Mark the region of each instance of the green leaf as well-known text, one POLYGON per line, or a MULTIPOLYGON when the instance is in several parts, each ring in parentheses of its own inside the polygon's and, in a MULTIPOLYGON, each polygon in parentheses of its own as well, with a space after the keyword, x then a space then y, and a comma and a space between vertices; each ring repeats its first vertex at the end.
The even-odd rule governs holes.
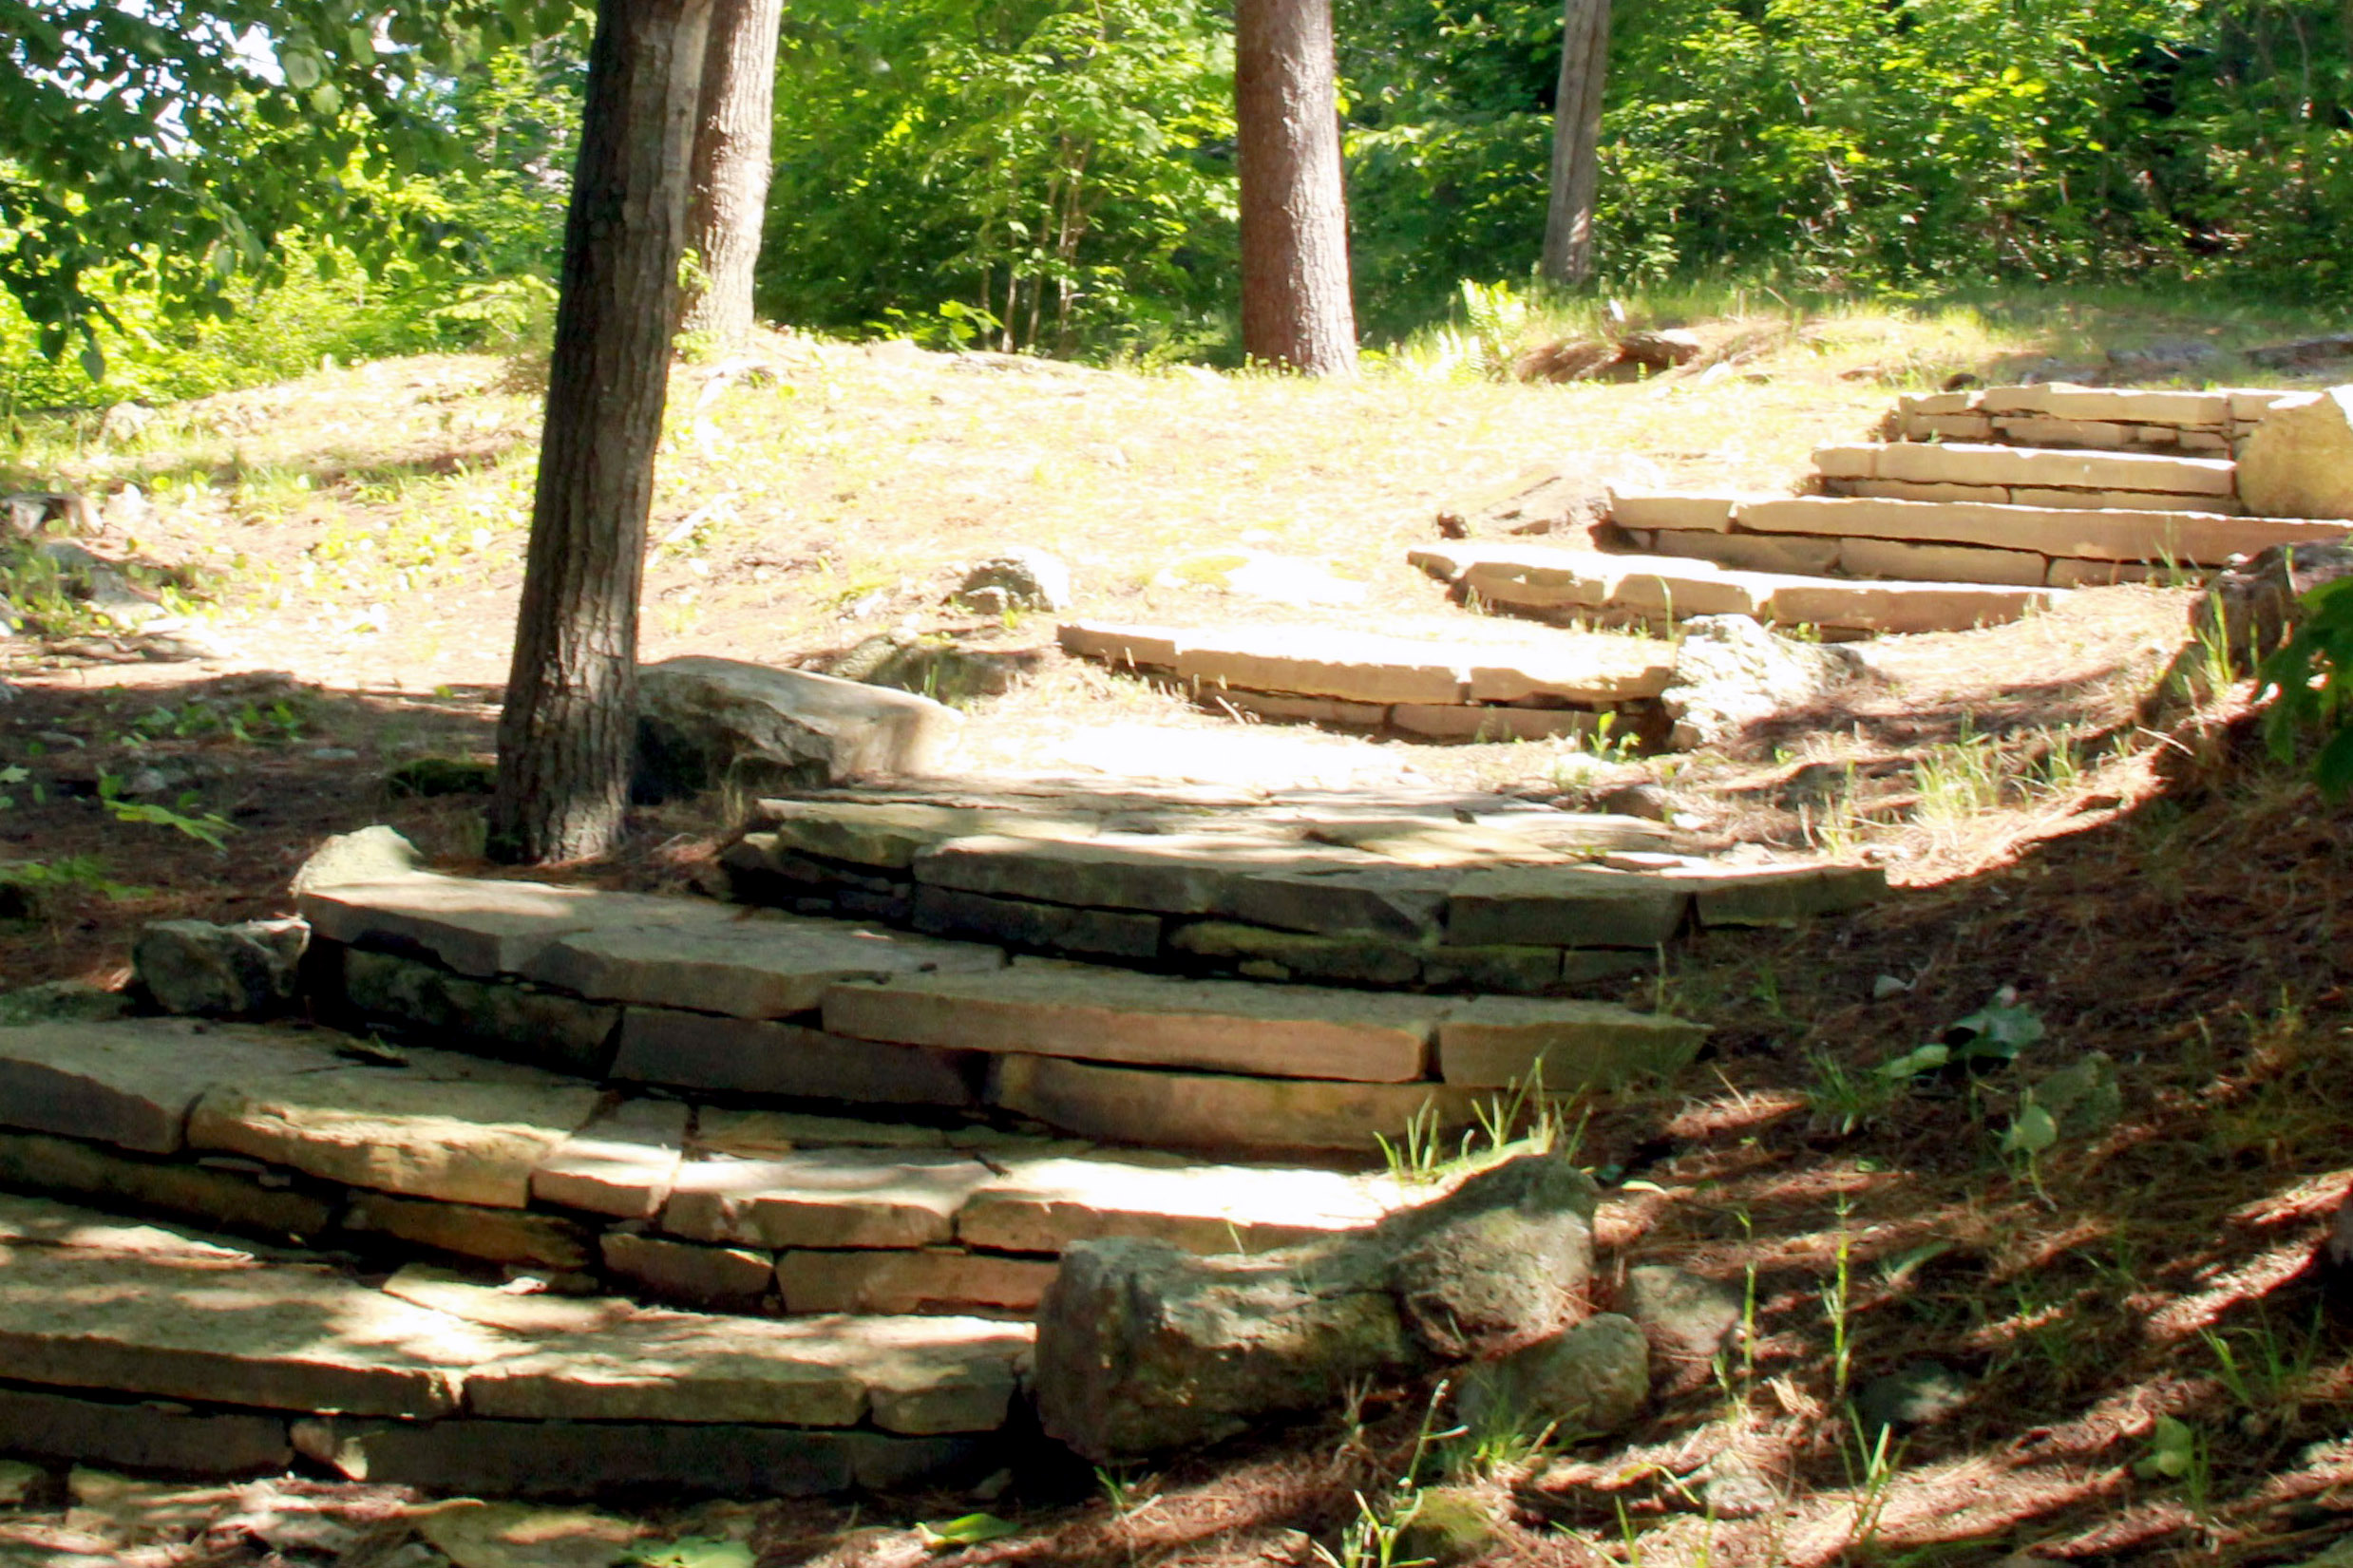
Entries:
POLYGON ((925 1545, 936 1551, 953 1547, 973 1545, 1002 1539, 1016 1533, 1019 1527, 995 1515, 983 1512, 964 1516, 937 1524, 920 1523, 916 1526, 919 1537, 925 1545))
POLYGON ((1950 1061, 1950 1048, 1940 1043, 1929 1043, 1921 1046, 1880 1066, 1876 1070, 1881 1074, 1892 1079, 1909 1078, 1943 1067, 1950 1061))
POLYGON ((2030 1008, 2013 1003, 1995 1002, 1955 1022, 1945 1037, 1963 1059, 2015 1060, 2022 1049, 2043 1038, 2045 1028, 2039 1014, 2030 1008))
POLYGON ((2197 1445, 2194 1430, 2172 1416, 2158 1416, 2153 1429, 2151 1454, 2134 1465, 2135 1474, 2145 1480, 2180 1479, 2194 1465, 2197 1445))
POLYGON ((2056 1143, 2059 1134, 2057 1124, 2047 1110, 2030 1100, 2018 1111, 2001 1144, 2005 1153, 2022 1153, 2031 1158, 2041 1154, 2056 1143))
POLYGON ((306 49, 289 49, 280 55, 280 67, 288 85, 297 91, 308 91, 324 80, 326 73, 325 62, 317 55, 306 49))
POLYGON ((93 342, 85 345, 78 357, 82 368, 93 383, 104 381, 106 366, 104 356, 98 345, 93 342))

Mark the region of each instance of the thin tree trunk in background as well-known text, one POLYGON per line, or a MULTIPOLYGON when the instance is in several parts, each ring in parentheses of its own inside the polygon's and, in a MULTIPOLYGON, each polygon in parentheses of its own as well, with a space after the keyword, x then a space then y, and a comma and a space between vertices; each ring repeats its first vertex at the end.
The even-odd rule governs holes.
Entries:
POLYGON ((1564 287, 1584 283, 1593 274, 1592 223, 1598 190, 1598 158, 1611 21, 1610 0, 1565 0, 1562 59, 1556 99, 1556 116, 1546 233, 1540 271, 1546 280, 1564 287))
POLYGON ((568 226, 526 573, 507 692, 499 728, 500 771, 489 817, 489 850, 498 859, 522 864, 584 858, 608 851, 622 825, 635 737, 637 617, 655 451, 664 411, 686 205, 686 180, 712 0, 600 0, 568 226))
POLYGON ((691 165, 685 243, 699 258, 702 285, 685 299, 680 317, 682 330, 709 334, 718 348, 733 348, 748 337, 754 324, 753 283, 772 168, 773 93, 782 0, 712 0, 691 165))
POLYGON ((1330 0, 1236 0, 1236 100, 1239 151, 1243 349, 1252 359, 1319 375, 1353 375, 1357 366, 1335 78, 1335 56, 1330 0))

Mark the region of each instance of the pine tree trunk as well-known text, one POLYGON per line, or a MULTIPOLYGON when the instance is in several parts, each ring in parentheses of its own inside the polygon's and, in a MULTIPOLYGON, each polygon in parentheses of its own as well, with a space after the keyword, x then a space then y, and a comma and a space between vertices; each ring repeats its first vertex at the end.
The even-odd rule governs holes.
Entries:
POLYGON ((699 257, 702 284, 685 299, 680 318, 683 330, 707 333, 720 349, 738 346, 753 329, 753 274, 761 244, 770 176, 774 82, 782 0, 713 0, 703 68, 699 112, 692 158, 686 243, 699 257))
POLYGON ((1610 0, 1565 0, 1562 59, 1558 83, 1548 209, 1540 274, 1549 282, 1566 287, 1584 283, 1593 274, 1592 223, 1598 190, 1598 155, 1610 31, 1610 0))
POLYGON ((1253 360, 1319 375, 1352 375, 1357 362, 1335 77, 1331 0, 1236 0, 1236 82, 1240 182, 1243 349, 1253 360))
POLYGON ((686 176, 712 0, 600 0, 569 218, 526 573, 506 699, 499 728, 500 772, 489 817, 489 850, 502 860, 531 863, 584 858, 608 851, 621 828, 634 746, 637 616, 655 450, 663 417, 685 212, 686 176))

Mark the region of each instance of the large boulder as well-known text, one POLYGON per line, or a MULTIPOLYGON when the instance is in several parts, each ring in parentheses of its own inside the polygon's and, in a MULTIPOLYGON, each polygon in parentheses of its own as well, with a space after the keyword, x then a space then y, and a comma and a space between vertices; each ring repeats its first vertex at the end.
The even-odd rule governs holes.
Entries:
POLYGON ((1643 1330, 1625 1316, 1604 1313, 1519 1351, 1474 1367, 1465 1378, 1458 1399, 1458 1411, 1474 1432, 1491 1436, 1512 1431, 1532 1437, 1547 1431, 1564 1441, 1616 1432, 1631 1423, 1647 1397, 1650 1385, 1650 1351, 1643 1330))
POLYGON ((669 799, 728 784, 757 790, 823 786, 856 779, 934 773, 954 746, 963 719, 954 709, 918 695, 808 672, 708 656, 687 656, 643 668, 639 672, 640 701, 636 783, 643 799, 669 799))
POLYGON ((252 921, 228 926, 183 918, 145 925, 133 946, 135 983, 166 1013, 226 1018, 263 1018, 287 1011, 296 995, 299 962, 308 944, 309 925, 300 919, 252 921))
POLYGON ((1731 742, 1748 726, 1811 703, 1862 671, 1863 666, 1853 653, 1836 645, 1810 644, 1776 636, 1750 616, 1726 614, 1693 617, 1681 624, 1673 682, 1660 698, 1673 726, 1670 745, 1679 751, 1731 742))
POLYGON ((2353 386, 2340 386, 2307 399, 2276 404, 2246 442, 2239 455, 2237 474, 2240 498, 2249 513, 2265 517, 2353 520, 2353 386))
POLYGON ((1576 1318, 1592 1273, 1591 1219, 1598 1194, 1591 1181, 1563 1156, 1522 1155, 1471 1176, 1432 1202, 1396 1212, 1371 1228, 1267 1254, 1200 1257, 1162 1242, 1120 1238, 1082 1242, 1068 1251, 1039 1310, 1035 1384, 1045 1430, 1097 1463, 1217 1441, 1247 1429, 1268 1415, 1302 1412, 1333 1403, 1351 1382, 1509 1353, 1555 1335, 1576 1318))

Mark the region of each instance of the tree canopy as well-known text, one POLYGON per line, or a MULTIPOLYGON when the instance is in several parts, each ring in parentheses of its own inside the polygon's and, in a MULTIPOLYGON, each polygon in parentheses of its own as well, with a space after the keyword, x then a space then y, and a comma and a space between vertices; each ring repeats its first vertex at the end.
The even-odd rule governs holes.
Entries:
POLYGON ((444 238, 427 214, 403 210, 395 196, 407 176, 460 155, 447 108, 456 79, 497 45, 559 33, 575 20, 572 0, 462 0, 388 7, 321 0, 0 0, 0 274, 54 356, 78 337, 87 357, 98 353, 94 324, 108 307, 89 286, 91 274, 127 263, 147 269, 160 298, 178 310, 225 314, 237 278, 273 278, 287 259, 273 242, 290 227, 329 233, 349 252, 378 262, 400 247, 430 253, 444 238))

